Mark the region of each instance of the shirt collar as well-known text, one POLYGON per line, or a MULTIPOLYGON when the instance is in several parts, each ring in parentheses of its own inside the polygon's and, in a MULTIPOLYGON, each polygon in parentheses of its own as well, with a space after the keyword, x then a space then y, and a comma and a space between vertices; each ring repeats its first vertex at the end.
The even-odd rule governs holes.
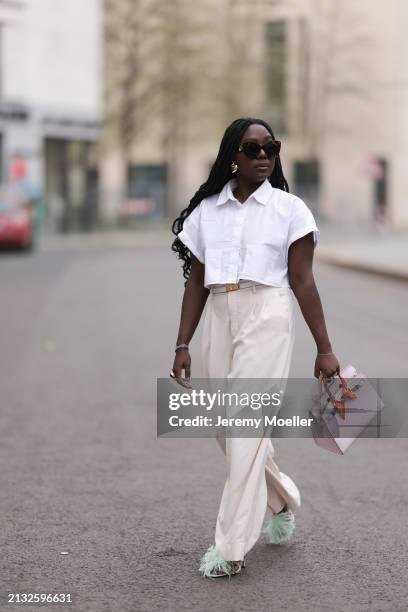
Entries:
MULTIPOLYGON (((270 183, 268 179, 265 179, 263 183, 252 193, 250 197, 252 197, 258 202, 263 205, 266 205, 272 193, 273 188, 270 183)), ((238 201, 236 197, 233 194, 233 190, 237 184, 236 178, 232 178, 225 184, 222 190, 219 194, 216 204, 217 206, 225 203, 229 201, 238 201)))

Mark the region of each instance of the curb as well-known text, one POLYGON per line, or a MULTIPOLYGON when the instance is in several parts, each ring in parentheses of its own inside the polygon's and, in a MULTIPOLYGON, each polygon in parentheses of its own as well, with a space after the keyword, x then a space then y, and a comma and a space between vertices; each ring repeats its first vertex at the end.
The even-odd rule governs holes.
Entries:
MULTIPOLYGON (((38 251, 71 250, 82 249, 87 250, 111 248, 127 249, 169 247, 175 237, 167 231, 159 230, 140 233, 128 232, 115 232, 90 236, 78 235, 69 235, 62 237, 46 236, 39 243, 37 247, 38 251)), ((314 260, 334 266, 404 282, 408 282, 408 271, 378 264, 374 262, 364 261, 334 251, 321 245, 315 252, 314 260)))
POLYGON ((398 270, 394 268, 380 267, 374 263, 358 261, 341 257, 335 254, 325 253, 316 253, 315 259, 320 262, 325 263, 339 267, 352 270, 392 279, 402 282, 408 282, 408 271, 398 270))
POLYGON ((125 233, 121 234, 96 234, 88 236, 73 234, 62 237, 58 236, 57 237, 51 236, 43 238, 37 249, 42 251, 65 250, 72 250, 81 249, 85 250, 102 249, 129 249, 156 247, 163 247, 170 246, 171 242, 171 236, 166 232, 125 233))

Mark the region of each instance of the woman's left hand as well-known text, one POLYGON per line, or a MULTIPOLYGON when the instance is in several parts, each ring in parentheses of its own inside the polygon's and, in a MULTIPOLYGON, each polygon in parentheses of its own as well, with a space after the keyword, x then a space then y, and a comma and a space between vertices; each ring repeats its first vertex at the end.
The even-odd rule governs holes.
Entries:
POLYGON ((316 357, 314 371, 314 376, 319 379, 320 373, 326 374, 329 378, 336 373, 340 374, 340 365, 334 353, 327 355, 317 355, 316 357))

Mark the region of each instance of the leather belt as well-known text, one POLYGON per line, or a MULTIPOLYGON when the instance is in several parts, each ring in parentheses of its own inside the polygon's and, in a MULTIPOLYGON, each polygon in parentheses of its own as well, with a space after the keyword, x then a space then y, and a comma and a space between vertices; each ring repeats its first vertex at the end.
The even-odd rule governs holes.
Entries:
POLYGON ((242 281, 238 283, 229 284, 225 284, 215 287, 211 287, 210 291, 214 294, 223 293, 252 287, 253 286, 266 287, 270 286, 262 283, 257 283, 253 281, 242 281))

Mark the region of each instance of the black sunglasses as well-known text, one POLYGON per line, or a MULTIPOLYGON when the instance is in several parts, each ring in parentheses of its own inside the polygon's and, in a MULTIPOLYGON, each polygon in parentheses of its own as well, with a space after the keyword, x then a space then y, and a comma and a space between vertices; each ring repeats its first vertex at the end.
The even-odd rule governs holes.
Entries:
POLYGON ((250 159, 256 159, 260 152, 262 148, 268 158, 273 158, 279 155, 281 145, 281 141, 273 141, 269 142, 262 146, 258 142, 247 141, 238 147, 238 151, 243 153, 250 159))

